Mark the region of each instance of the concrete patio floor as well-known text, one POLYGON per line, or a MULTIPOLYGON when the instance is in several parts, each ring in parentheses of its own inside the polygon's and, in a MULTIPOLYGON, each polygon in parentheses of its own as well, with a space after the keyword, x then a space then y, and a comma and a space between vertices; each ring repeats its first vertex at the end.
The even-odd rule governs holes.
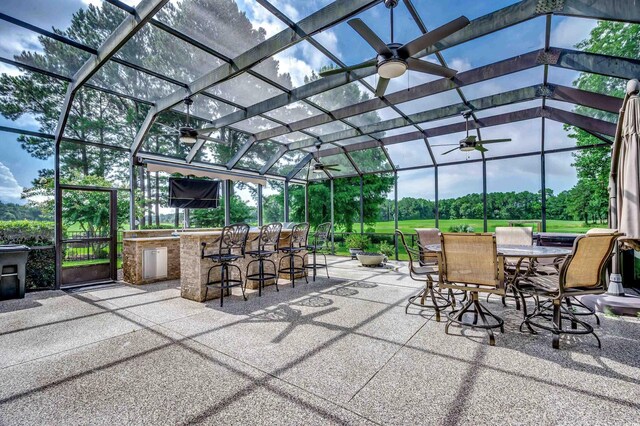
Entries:
POLYGON ((0 302, 0 424, 286 424, 640 424, 640 323, 639 319, 604 317, 597 331, 604 347, 598 350, 594 337, 562 338, 560 351, 551 349, 550 334, 531 335, 518 332, 521 314, 511 305, 503 309, 497 297, 486 305, 505 319, 505 334, 496 333, 497 346, 491 348, 484 332, 452 327, 452 335, 444 334, 444 322, 436 323, 430 311, 404 310, 406 301, 421 285, 409 279, 405 266, 396 271, 364 268, 345 258, 330 258, 332 279, 320 278, 315 282, 282 285, 279 293, 269 286, 260 298, 253 292, 246 303, 235 292, 221 309, 217 300, 202 304, 180 298, 178 281, 136 287, 118 284, 69 292, 57 291, 30 293, 26 299, 0 302))

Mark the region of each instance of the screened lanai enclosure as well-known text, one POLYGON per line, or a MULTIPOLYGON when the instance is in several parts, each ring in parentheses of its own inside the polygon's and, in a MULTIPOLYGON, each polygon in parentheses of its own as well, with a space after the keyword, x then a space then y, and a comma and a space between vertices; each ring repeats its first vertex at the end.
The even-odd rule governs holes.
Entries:
MULTIPOLYGON (((66 6, 51 16, 9 0, 0 7, 1 30, 16 37, 1 48, 2 137, 8 157, 1 159, 4 176, 2 220, 53 221, 50 238, 40 238, 41 245, 55 248, 57 285, 61 285, 62 268, 102 259, 122 250, 122 231, 154 228, 217 227, 238 221, 256 225, 271 222, 333 222, 335 231, 334 251, 347 250, 342 241, 347 233, 366 233, 395 245, 396 256, 404 257, 393 236, 393 229, 427 224, 434 227, 491 231, 500 224, 532 224, 538 233, 582 233, 591 227, 607 227, 609 157, 627 80, 639 77, 638 26, 640 8, 629 6, 629 1, 541 0, 474 2, 347 0, 328 1, 262 0, 251 1, 183 0, 94 0, 66 6), (167 188, 170 175, 206 177, 222 181, 220 207, 210 212, 168 208, 167 188), (621 44, 621 33, 633 38, 621 44)), ((110 272, 113 276, 121 263, 111 258, 110 272)))
POLYGON ((640 424, 640 0, 0 0, 0 425, 473 425, 640 424))

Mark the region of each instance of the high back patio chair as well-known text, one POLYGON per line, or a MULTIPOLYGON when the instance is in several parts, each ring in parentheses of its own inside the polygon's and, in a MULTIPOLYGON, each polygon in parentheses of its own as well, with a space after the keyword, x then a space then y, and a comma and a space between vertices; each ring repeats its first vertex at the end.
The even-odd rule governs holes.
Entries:
POLYGON ((504 333, 504 323, 502 319, 492 313, 479 302, 479 293, 491 293, 501 295, 505 294, 504 260, 502 256, 498 255, 495 236, 491 234, 474 234, 442 233, 441 238, 441 243, 439 279, 439 287, 466 291, 471 295, 465 304, 459 309, 449 313, 445 330, 447 334, 451 324, 456 323, 462 326, 466 326, 485 329, 489 335, 490 345, 495 345, 495 339, 492 329, 499 328, 504 333), (465 314, 472 314, 474 319, 470 322, 465 320, 465 314), (493 320, 488 321, 487 316, 493 320))
POLYGON ((417 294, 409 298, 404 312, 407 313, 410 306, 415 306, 421 309, 434 309, 436 321, 440 322, 440 312, 452 304, 452 298, 451 300, 444 296, 436 287, 436 279, 438 272, 437 253, 434 252, 436 263, 425 264, 421 261, 422 257, 421 251, 410 247, 406 242, 405 236, 398 228, 395 233, 408 255, 409 259, 409 268, 410 276, 413 280, 425 283, 425 287, 417 294))
POLYGON ((437 264, 438 260, 438 256, 436 252, 427 249, 427 246, 436 244, 440 244, 440 230, 437 228, 414 228, 418 239, 419 259, 418 259, 421 265, 437 264))
POLYGON ((307 244, 309 229, 309 223, 303 222, 294 225, 288 239, 288 245, 279 247, 279 250, 282 255, 279 262, 278 273, 288 274, 293 287, 295 287, 295 276, 298 274, 303 274, 306 282, 308 283, 305 265, 305 260, 302 252, 307 250, 307 244), (300 259, 300 266, 295 266, 296 259, 300 259), (284 260, 288 260, 288 264, 283 265, 284 260))
POLYGON ((254 241, 256 242, 256 248, 245 253, 253 259, 247 264, 246 271, 246 276, 247 280, 253 280, 258 282, 258 289, 259 297, 261 296, 264 285, 266 281, 274 280, 276 291, 279 291, 278 284, 278 274, 275 262, 270 258, 277 253, 282 228, 282 224, 278 222, 263 225, 260 229, 259 234, 254 241), (265 264, 271 264, 273 267, 273 272, 265 272, 265 264), (258 267, 258 272, 250 273, 251 268, 255 263, 258 267))
MULTIPOLYGON (((521 227, 509 226, 507 227, 495 227, 496 245, 508 245, 533 246, 533 227, 521 227)), ((512 276, 517 273, 517 268, 527 274, 531 274, 536 265, 534 261, 530 259, 514 260, 509 258, 505 258, 505 272, 508 276, 512 276), (516 262, 520 260, 519 268, 516 262)), ((502 298, 502 303, 506 308, 506 297, 511 297, 515 299, 516 303, 516 309, 520 309, 520 303, 519 298, 515 293, 511 295, 508 287, 507 290, 502 298)), ((487 294, 487 303, 491 295, 487 294)), ((507 286, 510 287, 509 282, 511 280, 507 280, 507 286)))
POLYGON ((495 230, 496 241, 497 245, 527 245, 529 246, 533 244, 533 227, 496 227, 495 230))
POLYGON ((332 227, 332 222, 326 222, 318 225, 312 235, 311 243, 307 245, 307 259, 312 259, 311 263, 307 260, 305 267, 312 270, 312 280, 315 281, 317 270, 324 268, 326 271, 327 278, 329 278, 327 257, 326 259, 326 253, 329 249, 329 244, 332 227), (324 263, 318 262, 317 258, 318 254, 324 257, 324 263))
POLYGON ((578 318, 570 301, 573 297, 585 295, 606 293, 606 267, 613 253, 613 249, 616 239, 621 235, 613 230, 609 232, 596 232, 577 237, 574 242, 572 252, 561 265, 558 275, 535 276, 520 280, 516 284, 519 291, 533 295, 537 302, 536 307, 532 314, 526 317, 520 327, 524 325, 544 329, 553 333, 552 347, 559 348, 560 334, 593 334, 601 348, 601 343, 592 326, 588 323, 578 318), (563 327, 563 319, 571 322, 571 328, 563 327), (540 297, 547 299, 541 303, 540 297))
POLYGON ((245 223, 239 223, 223 227, 220 237, 219 237, 212 243, 218 247, 211 253, 206 252, 207 243, 203 241, 201 249, 201 258, 210 260, 215 264, 209 268, 207 275, 207 281, 205 293, 205 302, 207 298, 209 288, 220 288, 220 306, 223 307, 224 295, 233 287, 240 286, 244 300, 246 301, 245 288, 245 282, 242 277, 242 272, 240 268, 237 264, 233 263, 245 257, 245 251, 247 239, 250 227, 245 223), (211 272, 220 267, 220 280, 211 280, 211 272), (240 276, 236 279, 231 276, 230 268, 235 268, 240 276))

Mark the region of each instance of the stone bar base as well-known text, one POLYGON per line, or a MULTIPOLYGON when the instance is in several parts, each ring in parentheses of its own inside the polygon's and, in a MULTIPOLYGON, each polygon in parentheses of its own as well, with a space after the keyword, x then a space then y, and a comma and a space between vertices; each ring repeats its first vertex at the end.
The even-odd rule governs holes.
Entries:
POLYGON ((166 236, 164 237, 132 238, 127 238, 123 239, 123 251, 122 255, 123 261, 123 278, 125 282, 136 285, 146 284, 160 281, 180 279, 180 242, 179 237, 166 236), (145 249, 157 249, 157 248, 167 247, 167 277, 162 277, 149 279, 145 279, 143 275, 143 253, 145 249))
MULTIPOLYGON (((193 232, 180 235, 180 267, 181 297, 201 302, 205 301, 205 293, 207 300, 215 299, 220 297, 220 289, 211 289, 206 292, 207 275, 210 268, 216 264, 209 259, 201 259, 201 242, 207 243, 207 253, 217 251, 217 244, 213 242, 219 237, 220 232, 193 232)), ((230 264, 238 266, 242 273, 242 278, 246 279, 247 264, 254 258, 247 256, 230 264)), ((248 235, 247 250, 257 249, 257 241, 251 241, 258 237, 258 231, 253 231, 248 235)), ((288 244, 289 230, 283 230, 280 245, 284 246, 288 244)), ((211 272, 210 281, 220 280, 220 268, 216 268, 211 272)), ((270 257, 278 267, 283 254, 277 253, 270 257)), ((246 283, 248 289, 258 289, 258 281, 250 280, 246 283)), ((239 279, 238 270, 230 265, 231 279, 239 279)), ((251 267, 248 274, 257 273, 259 265, 256 261, 251 267)), ((273 268, 270 262, 265 262, 265 272, 271 272, 273 268)), ((281 267, 286 268, 289 264, 288 260, 284 260, 281 267)), ((280 274, 281 279, 289 279, 289 274, 280 274)), ((302 266, 301 260, 296 258, 296 266, 302 266)), ((274 280, 269 280, 264 285, 272 285, 274 280)), ((302 278, 304 273, 296 274, 296 278, 302 278)), ((306 251, 302 251, 301 255, 306 255, 306 251)))

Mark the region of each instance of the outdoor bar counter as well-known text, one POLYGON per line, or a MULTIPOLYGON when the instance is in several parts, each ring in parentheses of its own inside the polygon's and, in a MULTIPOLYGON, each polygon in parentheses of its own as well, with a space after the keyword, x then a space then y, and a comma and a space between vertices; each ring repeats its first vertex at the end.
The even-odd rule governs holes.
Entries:
MULTIPOLYGON (((203 242, 207 243, 206 253, 213 252, 218 249, 215 241, 220 235, 221 231, 207 231, 203 232, 188 232, 180 235, 180 267, 181 297, 200 302, 205 301, 207 276, 209 268, 215 264, 208 258, 201 259, 201 246, 203 242)), ((252 228, 249 233, 246 250, 257 249, 257 241, 253 241, 258 237, 259 232, 258 228, 252 228)), ((244 258, 232 263, 238 266, 245 278, 247 265, 252 259, 249 255, 244 258)), ((281 235, 280 246, 288 245, 291 230, 283 229, 281 235)), ((220 298, 220 289, 210 289, 207 294, 207 300, 220 298)), ((220 280, 220 268, 216 268, 211 275, 211 280, 220 280)), ((248 289, 258 289, 258 282, 250 280, 246 282, 248 289)), ((278 253, 270 257, 278 267, 282 255, 278 253)), ((237 279, 239 274, 235 268, 230 268, 232 278, 237 279)), ((258 269, 257 262, 252 265, 250 273, 256 273, 258 269)), ((265 270, 270 272, 272 268, 271 264, 265 263, 265 270)), ((282 268, 286 268, 289 264, 288 260, 283 260, 282 268)), ((272 285, 274 281, 266 281, 265 285, 272 285)), ((289 280, 288 274, 280 276, 289 280)), ((306 255, 306 251, 302 251, 300 255, 306 255)), ((295 266, 302 266, 298 262, 295 266)), ((295 276, 302 277, 302 273, 295 276)))
MULTIPOLYGON (((207 243, 207 253, 217 250, 217 244, 213 242, 221 235, 221 229, 197 229, 177 230, 178 236, 173 235, 176 231, 170 229, 166 230, 147 230, 125 231, 123 235, 123 277, 125 282, 138 285, 167 280, 175 280, 180 279, 182 297, 197 301, 204 301, 208 269, 213 265, 211 259, 201 259, 201 243, 207 243), (145 251, 150 250, 154 251, 166 249, 166 273, 155 277, 145 276, 144 271, 144 263, 145 251)), ((252 228, 249 233, 246 250, 257 249, 257 242, 253 241, 258 237, 259 232, 258 228, 252 228)), ((232 263, 239 265, 244 279, 247 265, 252 259, 249 255, 245 258, 232 263)), ((280 246, 288 245, 291 230, 283 229, 281 235, 280 246)), ((210 290, 207 295, 207 299, 219 298, 220 290, 210 290)), ((248 280, 247 289, 258 289, 258 281, 248 280)), ((212 274, 211 280, 219 279, 221 269, 217 268, 212 274)), ((278 265, 282 255, 277 253, 270 258, 278 265)), ((256 261, 252 267, 250 273, 257 273, 258 266, 256 261)), ((273 269, 270 264, 266 262, 264 270, 269 272, 273 269)), ((232 278, 237 278, 237 270, 231 268, 232 278)), ((282 264, 283 269, 289 266, 288 260, 284 260, 282 264)), ((288 273, 280 277, 289 280, 288 273)), ((273 281, 267 281, 264 285, 272 285, 273 281)), ((301 278, 303 274, 298 274, 295 278, 301 278)), ((302 251, 301 255, 306 255, 306 251, 302 251)))
POLYGON ((200 232, 207 231, 212 232, 219 231, 219 228, 201 228, 199 229, 176 230, 170 229, 132 230, 123 232, 123 263, 122 267, 123 271, 123 278, 125 282, 136 285, 146 284, 158 281, 180 279, 180 240, 179 236, 171 235, 176 233, 181 234, 191 232, 200 232), (156 250, 165 248, 167 251, 167 274, 156 277, 145 277, 143 273, 143 261, 145 250, 156 250))

